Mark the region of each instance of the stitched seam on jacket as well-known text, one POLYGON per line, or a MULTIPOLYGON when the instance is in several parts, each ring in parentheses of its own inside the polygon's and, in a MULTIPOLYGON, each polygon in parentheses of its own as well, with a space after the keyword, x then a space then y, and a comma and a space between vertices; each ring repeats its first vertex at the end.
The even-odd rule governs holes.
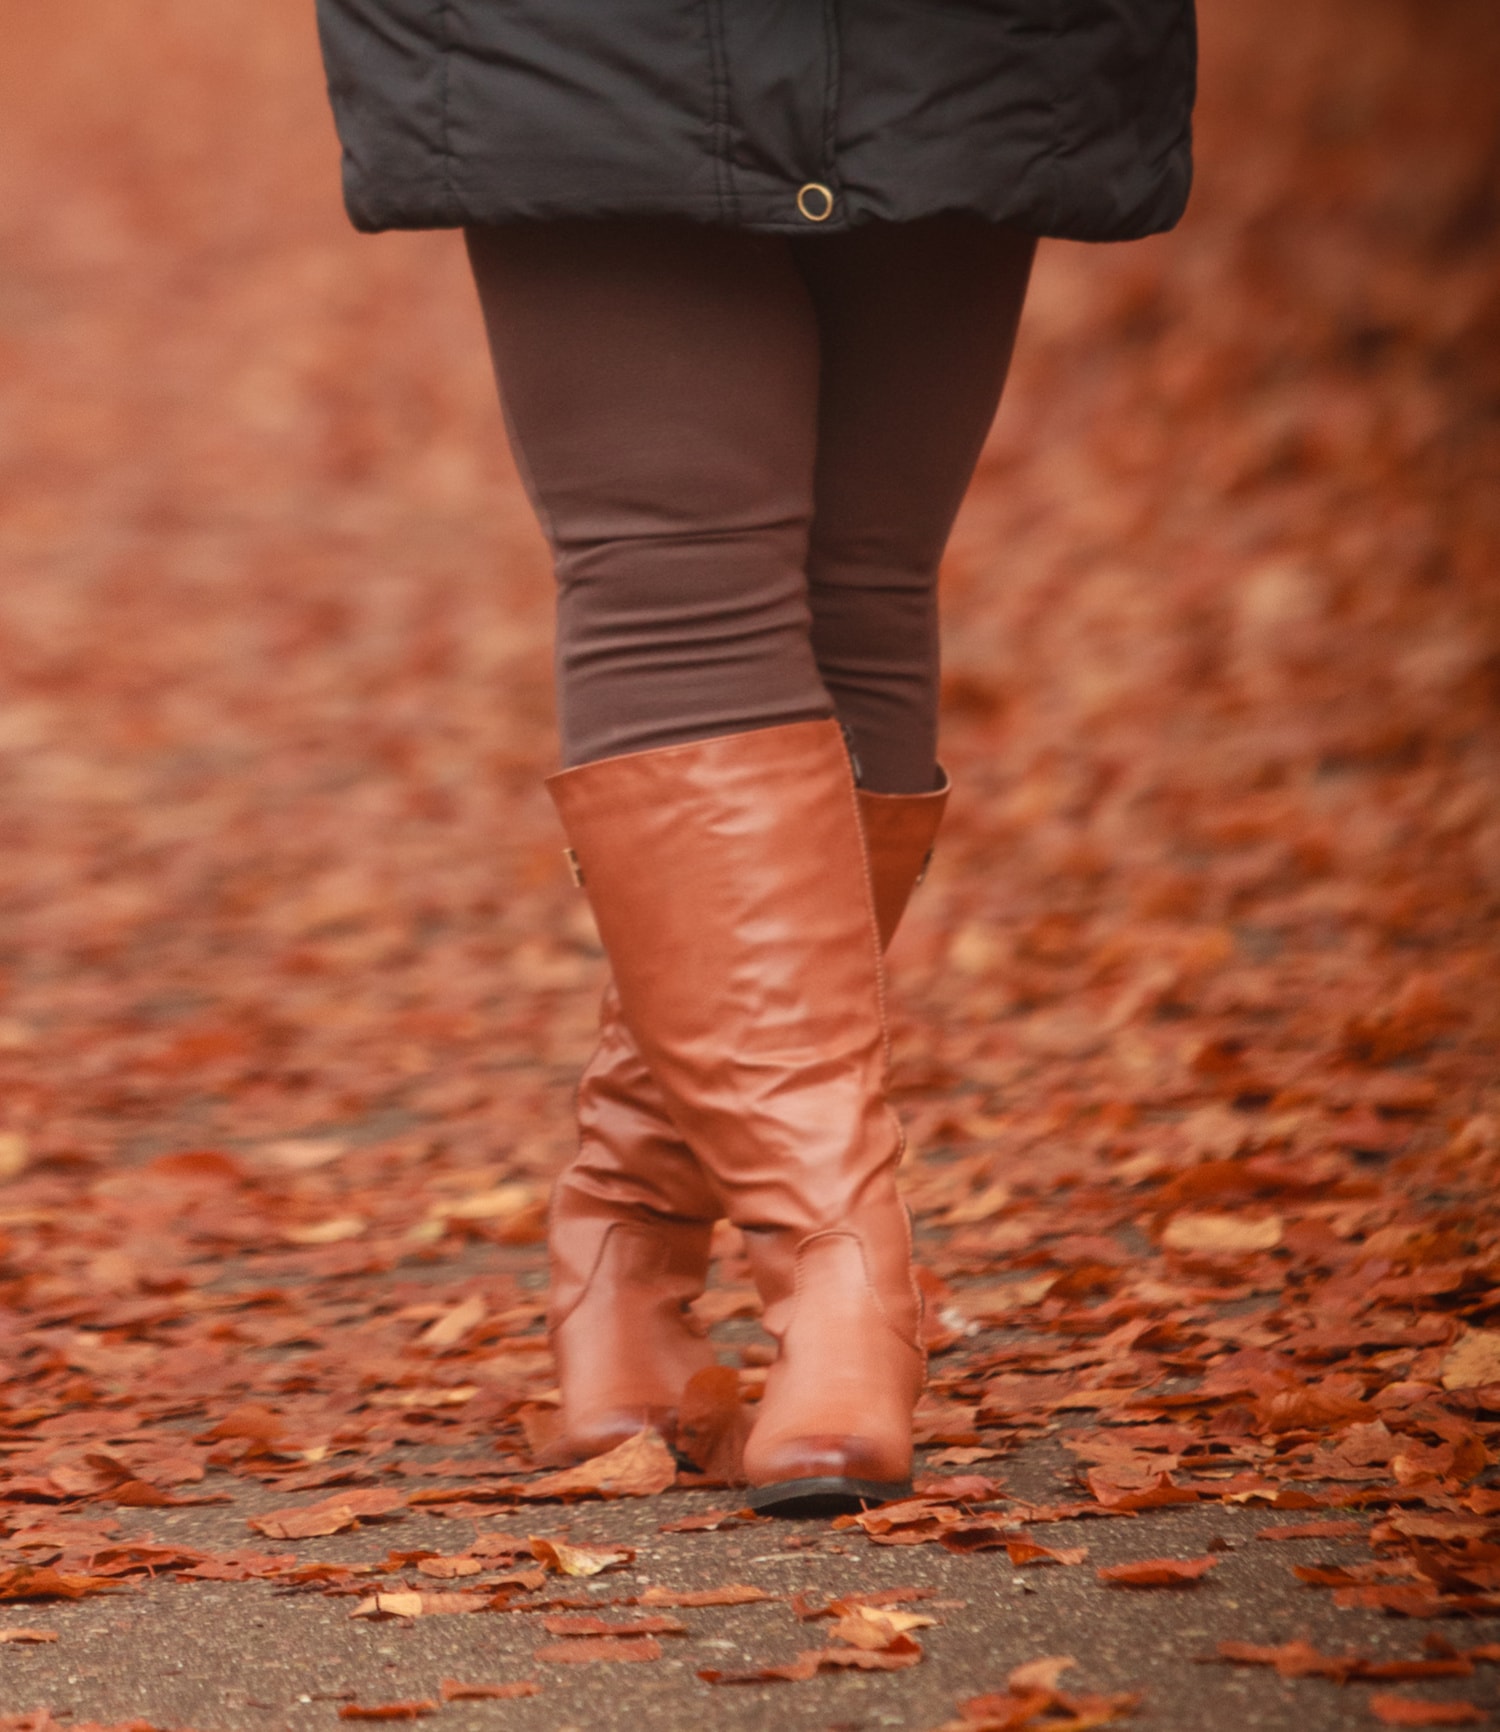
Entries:
POLYGON ((726 44, 723 29, 722 0, 705 0, 704 14, 710 64, 710 154, 714 167, 715 191, 721 221, 733 222, 738 216, 730 155, 731 137, 730 87, 726 44))

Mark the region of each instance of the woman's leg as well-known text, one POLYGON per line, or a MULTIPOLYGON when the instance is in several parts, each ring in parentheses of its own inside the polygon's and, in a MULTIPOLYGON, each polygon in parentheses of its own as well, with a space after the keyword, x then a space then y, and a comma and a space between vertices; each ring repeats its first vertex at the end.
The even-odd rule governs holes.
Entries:
POLYGON ((946 541, 999 402, 1028 280, 1034 242, 1016 232, 957 217, 799 238, 792 246, 817 310, 822 347, 815 505, 808 569, 814 649, 822 679, 854 744, 865 787, 885 793, 920 793, 935 786, 938 680, 937 569, 946 541))
MULTIPOLYGON (((810 650, 805 570, 817 403, 817 333, 808 295, 783 243, 662 223, 593 223, 472 231, 469 245, 517 460, 556 556, 558 701, 564 762, 569 766, 832 713, 810 650)), ((712 1225, 724 1208, 639 1053, 611 983, 602 1003, 600 1041, 579 1083, 579 1153, 552 1187, 549 1326, 562 1396, 560 1457, 596 1455, 651 1424, 672 1438, 685 1385, 715 1357, 687 1307, 706 1282, 712 1225)))
POLYGON ((819 337, 808 292, 783 241, 671 222, 542 223, 469 233, 469 243, 513 446, 556 559, 558 703, 565 765, 832 714, 811 649, 805 572, 818 406, 819 337))

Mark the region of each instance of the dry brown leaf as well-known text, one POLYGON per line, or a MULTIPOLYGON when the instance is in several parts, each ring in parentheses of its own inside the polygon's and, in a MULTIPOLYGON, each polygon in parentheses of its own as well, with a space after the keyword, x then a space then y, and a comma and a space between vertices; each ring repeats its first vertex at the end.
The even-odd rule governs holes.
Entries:
POLYGON ((89 1595, 116 1592, 121 1584, 113 1578, 81 1573, 61 1572, 49 1566, 20 1565, 0 1570, 0 1602, 13 1602, 79 1599, 89 1595))
POLYGON ((760 1587, 746 1584, 730 1584, 723 1587, 700 1590, 676 1590, 655 1586, 646 1589, 635 1599, 637 1605, 668 1608, 720 1607, 769 1601, 780 1597, 760 1587))
POLYGON ((533 1680, 524 1680, 501 1684, 484 1684, 466 1683, 452 1679, 443 1679, 438 1692, 443 1703, 516 1699, 541 1694, 541 1685, 533 1680))
POLYGON ((1075 1666, 1077 1661, 1069 1656, 1046 1656, 1026 1663, 1012 1670, 1007 1679, 1007 1689, 1015 1695, 1025 1695, 1036 1692, 1055 1692, 1063 1672, 1075 1666))
POLYGON ((736 1510, 714 1509, 663 1524, 658 1527, 659 1533, 688 1533, 717 1531, 775 1519, 759 1516, 753 1511, 747 1508, 736 1510))
POLYGON ((1182 1213, 1173 1217, 1162 1233, 1161 1242, 1166 1249, 1182 1253, 1213 1256, 1240 1256, 1269 1250, 1281 1242, 1284 1224, 1279 1215, 1250 1220, 1242 1216, 1205 1213, 1182 1213))
POLYGON ((595 1496, 604 1498, 656 1496, 673 1484, 677 1473, 675 1460, 657 1431, 647 1428, 601 1455, 528 1484, 519 1495, 528 1500, 568 1499, 595 1496))
POLYGON ((341 1243, 359 1238, 368 1230, 369 1222, 362 1216, 350 1214, 330 1218, 317 1222, 283 1229, 282 1237, 287 1243, 298 1246, 321 1246, 341 1243))
POLYGON ((677 1451, 712 1483, 736 1484, 742 1477, 742 1456, 750 1418, 741 1400, 739 1375, 732 1367, 715 1365, 701 1369, 691 1377, 680 1399, 675 1444, 677 1451))
POLYGON ((1484 1709, 1473 1703, 1465 1701, 1430 1702, 1405 1697, 1392 1693, 1377 1693, 1370 1698, 1369 1706, 1376 1719, 1385 1725, 1416 1727, 1470 1725, 1485 1723, 1491 1718, 1484 1709))
POLYGON ((829 1634, 834 1640, 868 1651, 888 1651, 898 1639, 914 1629, 933 1627, 938 1621, 929 1615, 906 1612, 863 1604, 851 1605, 830 1625, 829 1634))
POLYGON ((701 1668, 696 1675, 707 1683, 718 1685, 751 1684, 776 1681, 803 1682, 826 1670, 858 1670, 889 1671, 905 1669, 920 1662, 922 1655, 921 1646, 908 1636, 898 1636, 886 1647, 878 1651, 850 1648, 810 1650, 799 1653, 791 1663, 774 1664, 734 1671, 724 1671, 714 1668, 701 1668))
POLYGON ((58 1638, 57 1631, 26 1627, 0 1627, 0 1644, 44 1644, 56 1642, 58 1638))
POLYGON ((457 1345, 485 1318, 487 1309, 483 1298, 476 1294, 456 1304, 428 1326, 418 1338, 419 1344, 433 1349, 444 1350, 457 1345))
POLYGON ((602 1636, 578 1638, 541 1646, 534 1651, 533 1658, 539 1663, 625 1663, 653 1661, 662 1657, 661 1643, 651 1636, 625 1637, 602 1636))
POLYGON ((1359 1656, 1350 1654, 1338 1657, 1324 1655, 1305 1641, 1298 1640, 1278 1645, 1259 1645, 1233 1640, 1223 1640, 1218 1643, 1217 1658, 1231 1664, 1272 1666, 1281 1678, 1322 1677, 1344 1682, 1355 1675, 1361 1663, 1359 1656))
POLYGON ((1088 1557, 1088 1546, 1050 1548, 1028 1539, 1008 1538, 1004 1544, 1011 1564, 1018 1567, 1046 1564, 1073 1566, 1083 1563, 1088 1557))
POLYGON ((338 1717, 342 1720, 388 1722, 416 1719, 437 1712, 439 1704, 431 1699, 420 1699, 365 1706, 348 1704, 340 1708, 338 1717))
POLYGON ((283 1540, 326 1536, 356 1528, 364 1521, 394 1518, 404 1509, 406 1500, 401 1494, 376 1488, 349 1490, 309 1506, 279 1510, 246 1519, 249 1528, 270 1538, 283 1540))
POLYGON ((1190 1560, 1152 1559, 1101 1568, 1097 1573, 1098 1579, 1111 1586, 1131 1588, 1192 1588, 1220 1561, 1212 1556, 1190 1560))
POLYGON ((1442 1386, 1449 1390, 1469 1389, 1491 1384, 1500 1384, 1500 1331, 1468 1327, 1443 1358, 1439 1374, 1442 1386))
POLYGON ((631 1620, 610 1620, 596 1616, 562 1614, 543 1617, 542 1626, 549 1634, 571 1637, 606 1636, 637 1636, 687 1633, 687 1626, 675 1619, 657 1616, 631 1620))
POLYGON ((528 1542, 531 1554, 548 1568, 559 1574, 574 1577, 587 1577, 628 1565, 636 1555, 633 1548, 618 1546, 594 1546, 557 1541, 542 1537, 531 1537, 528 1542))

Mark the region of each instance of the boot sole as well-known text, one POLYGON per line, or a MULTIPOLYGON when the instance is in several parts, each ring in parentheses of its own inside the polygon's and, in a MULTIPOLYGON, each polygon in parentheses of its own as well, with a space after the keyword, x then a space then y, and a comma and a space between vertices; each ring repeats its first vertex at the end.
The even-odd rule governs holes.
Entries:
POLYGON ((910 1482, 886 1482, 840 1477, 815 1477, 775 1483, 752 1489, 746 1500, 747 1506, 758 1514, 794 1518, 817 1518, 857 1512, 873 1506, 909 1498, 913 1489, 910 1482))

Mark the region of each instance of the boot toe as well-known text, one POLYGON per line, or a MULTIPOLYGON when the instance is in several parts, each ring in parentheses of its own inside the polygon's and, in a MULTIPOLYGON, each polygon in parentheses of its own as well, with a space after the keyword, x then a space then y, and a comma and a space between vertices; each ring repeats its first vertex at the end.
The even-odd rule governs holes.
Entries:
POLYGON ((889 1446, 882 1448, 875 1440, 855 1434, 820 1434, 780 1441, 767 1448, 753 1451, 753 1459, 746 1460, 752 1483, 758 1487, 798 1480, 828 1480, 835 1479, 886 1484, 901 1483, 909 1478, 909 1461, 893 1461, 889 1446))
POLYGON ((658 1407, 641 1407, 614 1410, 593 1414, 570 1423, 564 1435, 542 1452, 538 1459, 542 1466, 572 1464, 602 1455, 631 1439, 644 1429, 653 1428, 670 1444, 675 1435, 677 1416, 676 1408, 658 1407))

